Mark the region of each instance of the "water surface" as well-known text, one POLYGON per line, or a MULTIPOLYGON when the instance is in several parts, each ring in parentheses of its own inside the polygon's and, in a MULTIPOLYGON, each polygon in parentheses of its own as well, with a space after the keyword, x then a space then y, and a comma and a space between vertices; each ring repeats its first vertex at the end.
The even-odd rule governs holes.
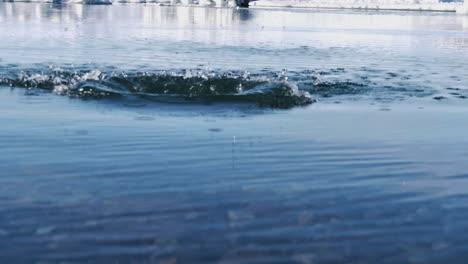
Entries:
POLYGON ((377 263, 465 263, 468 258, 467 220, 467 119, 468 19, 453 14, 303 10, 254 10, 144 5, 89 6, 22 3, 0 3, 0 198, 0 262, 11 263, 377 263), (308 93, 315 101, 284 106, 257 100, 231 100, 258 85, 268 85, 262 96, 279 87, 282 92, 266 98, 277 103, 308 93))

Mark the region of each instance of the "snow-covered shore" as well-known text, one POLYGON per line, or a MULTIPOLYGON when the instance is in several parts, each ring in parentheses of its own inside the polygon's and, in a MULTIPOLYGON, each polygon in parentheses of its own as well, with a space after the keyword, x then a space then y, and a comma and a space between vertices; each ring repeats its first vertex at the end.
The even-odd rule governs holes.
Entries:
POLYGON ((419 1, 417 0, 413 1, 383 0, 260 0, 251 3, 251 7, 281 7, 304 8, 330 8, 353 9, 385 10, 403 10, 426 11, 441 11, 454 12, 458 10, 463 11, 464 6, 462 2, 458 2, 444 3, 436 1, 426 0, 419 1))
MULTIPOLYGON (((464 2, 441 2, 437 0, 251 0, 250 5, 251 8, 317 8, 340 9, 354 9, 377 10, 391 10, 414 11, 422 11, 455 12, 464 14, 468 14, 468 0, 464 2)), ((228 6, 232 7, 236 5, 234 0, 60 0, 65 3, 96 4, 113 4, 136 3, 149 3, 165 5, 182 5, 205 6, 228 6)), ((15 2, 53 2, 53 0, 12 0, 15 2)))
POLYGON ((461 6, 456 9, 457 13, 466 14, 468 15, 468 0, 465 0, 465 1, 464 5, 461 6))

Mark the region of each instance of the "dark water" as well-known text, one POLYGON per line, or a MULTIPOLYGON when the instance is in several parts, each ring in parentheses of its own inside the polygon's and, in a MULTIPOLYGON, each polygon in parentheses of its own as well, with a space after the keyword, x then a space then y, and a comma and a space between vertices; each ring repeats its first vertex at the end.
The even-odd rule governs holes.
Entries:
POLYGON ((452 14, 376 12, 263 10, 247 10, 141 5, 100 6, 0 3, 0 196, 0 263, 411 263, 466 263, 468 259, 468 167, 467 131, 468 35, 466 18, 452 14))

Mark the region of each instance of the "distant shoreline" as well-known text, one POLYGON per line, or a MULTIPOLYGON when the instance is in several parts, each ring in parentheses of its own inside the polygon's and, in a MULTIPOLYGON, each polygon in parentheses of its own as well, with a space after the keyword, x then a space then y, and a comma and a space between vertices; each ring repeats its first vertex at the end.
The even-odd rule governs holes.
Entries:
MULTIPOLYGON (((434 12, 455 12, 464 14, 468 14, 468 4, 463 2, 436 2, 429 0, 415 1, 411 3, 403 1, 381 1, 369 0, 365 1, 355 0, 346 0, 342 1, 338 0, 259 0, 255 1, 250 1, 249 8, 286 8, 309 9, 338 9, 361 10, 365 10, 400 11, 411 11, 434 12)), ((146 4, 169 5, 196 6, 236 7, 235 0, 62 0, 61 3, 80 4, 90 4, 94 5, 107 4, 146 4)), ((51 3, 55 0, 15 0, 11 1, 2 1, 5 2, 28 2, 51 3)))
POLYGON ((341 3, 338 1, 330 1, 328 2, 324 1, 278 0, 260 0, 258 1, 251 2, 250 7, 255 8, 302 8, 309 9, 313 8, 318 9, 347 9, 370 10, 406 11, 419 11, 442 12, 455 12, 463 7, 463 2, 440 3, 424 4, 406 4, 402 3, 388 4, 373 3, 369 1, 369 3, 361 1, 357 1, 354 3, 341 3))

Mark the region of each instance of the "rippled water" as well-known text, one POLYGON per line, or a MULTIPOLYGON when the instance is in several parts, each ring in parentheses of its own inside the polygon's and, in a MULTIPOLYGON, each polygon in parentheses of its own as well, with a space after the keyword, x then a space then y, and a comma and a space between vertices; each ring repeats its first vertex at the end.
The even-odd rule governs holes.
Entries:
POLYGON ((138 5, 89 6, 1 2, 0 11, 0 263, 426 263, 466 263, 468 256, 467 132, 468 60, 468 18, 454 14, 345 11, 235 9, 138 5))

